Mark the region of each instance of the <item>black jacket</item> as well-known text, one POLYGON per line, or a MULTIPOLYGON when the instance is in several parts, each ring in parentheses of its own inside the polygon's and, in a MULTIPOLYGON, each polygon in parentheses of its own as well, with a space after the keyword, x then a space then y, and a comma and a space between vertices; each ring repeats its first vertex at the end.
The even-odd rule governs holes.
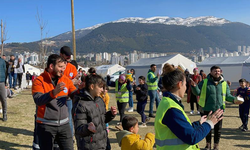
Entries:
POLYGON ((141 101, 147 100, 148 96, 148 87, 146 83, 142 85, 140 83, 138 86, 134 85, 133 87, 134 89, 135 94, 136 92, 136 100, 141 101), (140 87, 140 90, 136 90, 136 87, 140 87))
POLYGON ((107 143, 107 139, 108 137, 106 129, 106 123, 107 123, 112 120, 115 116, 112 115, 111 111, 106 112, 105 104, 102 98, 98 97, 97 97, 93 99, 91 95, 86 91, 78 95, 75 95, 75 103, 72 110, 74 119, 75 135, 76 137, 78 150, 93 150, 106 149, 107 143), (88 123, 91 123, 89 122, 93 122, 95 126, 97 131, 96 133, 92 133, 92 132, 88 130, 88 123))

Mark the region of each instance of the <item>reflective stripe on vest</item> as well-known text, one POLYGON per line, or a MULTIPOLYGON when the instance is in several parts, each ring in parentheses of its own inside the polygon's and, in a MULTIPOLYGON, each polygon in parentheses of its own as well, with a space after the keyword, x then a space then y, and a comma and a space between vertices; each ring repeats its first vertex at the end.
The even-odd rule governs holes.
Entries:
MULTIPOLYGON (((203 85, 201 91, 200 98, 198 104, 202 107, 206 106, 205 105, 206 96, 207 86, 208 79, 204 79, 203 81, 203 85)), ((223 81, 222 84, 222 91, 223 105, 223 109, 225 109, 226 92, 227 85, 226 81, 223 81)))
POLYGON ((151 83, 148 78, 148 77, 150 73, 153 77, 154 78, 155 78, 155 74, 151 72, 150 71, 147 75, 147 80, 148 90, 157 90, 158 88, 158 82, 157 81, 159 80, 154 81, 156 82, 151 83))
POLYGON ((167 126, 162 123, 162 119, 163 119, 168 109, 174 108, 180 110, 185 117, 186 119, 189 123, 192 126, 191 122, 184 111, 182 107, 174 101, 168 97, 163 97, 157 109, 155 121, 155 135, 157 150, 199 150, 199 148, 198 144, 194 145, 190 145, 185 143, 174 134, 167 126))
POLYGON ((58 124, 62 124, 66 123, 69 119, 68 117, 64 119, 58 121, 56 120, 49 120, 42 118, 37 117, 37 120, 45 123, 49 123, 58 124))
POLYGON ((123 102, 128 102, 129 100, 129 90, 128 92, 126 85, 127 87, 127 83, 125 83, 122 85, 120 90, 118 92, 118 80, 116 80, 116 85, 115 90, 116 96, 116 100, 122 103, 123 102))

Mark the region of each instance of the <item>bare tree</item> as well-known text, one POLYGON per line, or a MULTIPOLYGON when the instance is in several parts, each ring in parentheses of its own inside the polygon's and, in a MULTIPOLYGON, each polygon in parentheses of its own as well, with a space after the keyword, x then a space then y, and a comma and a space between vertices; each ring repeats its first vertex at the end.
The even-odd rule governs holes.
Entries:
POLYGON ((2 57, 4 53, 3 52, 4 41, 8 40, 7 39, 6 23, 3 24, 2 19, 1 21, 1 26, 0 24, 1 28, 1 55, 2 57))
MULTIPOLYGON (((46 29, 47 21, 44 22, 42 15, 42 11, 40 15, 38 10, 37 8, 37 13, 36 18, 40 28, 41 34, 40 49, 40 53, 42 57, 41 60, 43 70, 45 67, 45 56, 47 52, 47 46, 46 48, 43 44, 43 34, 45 27, 46 29)), ((47 32, 46 35, 47 37, 47 32)))

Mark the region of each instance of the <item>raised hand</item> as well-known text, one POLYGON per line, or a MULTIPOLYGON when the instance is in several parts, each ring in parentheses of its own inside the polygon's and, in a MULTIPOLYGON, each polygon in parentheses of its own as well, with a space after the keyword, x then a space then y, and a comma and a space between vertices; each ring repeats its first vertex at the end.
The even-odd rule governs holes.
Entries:
POLYGON ((224 111, 222 110, 224 109, 219 109, 212 114, 212 111, 210 111, 210 113, 208 115, 207 119, 212 121, 214 125, 218 123, 219 121, 223 119, 222 115, 224 111))
POLYGON ((115 106, 111 106, 111 112, 114 117, 117 113, 117 110, 115 106))
POLYGON ((59 82, 61 83, 58 83, 53 91, 53 95, 55 96, 56 95, 62 91, 63 91, 65 87, 65 83, 63 82, 59 82))

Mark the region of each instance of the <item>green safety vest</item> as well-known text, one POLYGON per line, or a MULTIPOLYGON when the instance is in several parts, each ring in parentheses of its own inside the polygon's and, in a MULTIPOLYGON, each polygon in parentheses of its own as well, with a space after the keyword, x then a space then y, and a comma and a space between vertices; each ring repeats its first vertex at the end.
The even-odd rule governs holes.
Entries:
POLYGON ((181 111, 185 117, 186 119, 190 124, 192 126, 191 122, 184 111, 182 107, 169 97, 163 97, 157 109, 155 121, 155 138, 157 150, 199 150, 199 148, 198 144, 192 145, 185 143, 176 136, 166 125, 162 124, 162 120, 167 111, 171 108, 175 108, 181 111))
POLYGON ((120 103, 124 102, 128 102, 129 100, 129 92, 126 87, 127 85, 127 83, 125 83, 122 85, 120 90, 118 92, 118 80, 116 80, 116 85, 115 90, 116 96, 116 100, 120 102, 120 103))
MULTIPOLYGON (((203 81, 203 85, 201 91, 200 98, 198 104, 202 107, 206 106, 205 105, 206 96, 207 86, 208 79, 204 79, 203 81)), ((227 85, 226 81, 223 81, 222 84, 222 91, 223 105, 223 109, 225 109, 226 93, 227 85)))
POLYGON ((147 80, 148 90, 157 90, 158 88, 158 80, 154 81, 156 82, 151 83, 148 78, 148 75, 151 74, 152 74, 153 78, 155 78, 155 74, 151 72, 150 71, 147 75, 147 80))

